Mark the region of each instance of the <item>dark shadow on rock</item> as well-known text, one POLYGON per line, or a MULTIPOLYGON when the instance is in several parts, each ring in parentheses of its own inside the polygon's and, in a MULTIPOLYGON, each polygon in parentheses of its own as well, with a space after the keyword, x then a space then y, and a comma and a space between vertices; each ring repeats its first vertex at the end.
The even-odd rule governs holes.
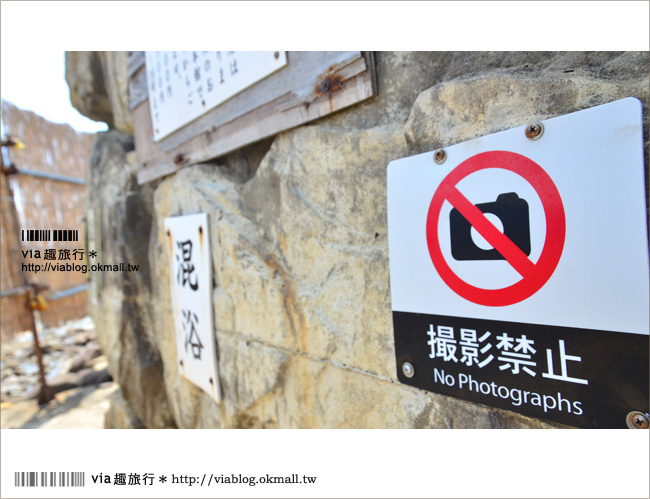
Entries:
POLYGON ((22 429, 37 429, 53 419, 79 406, 85 398, 92 394, 98 387, 98 385, 88 385, 74 389, 77 390, 67 397, 61 402, 54 400, 47 405, 40 408, 39 411, 26 422, 19 427, 22 429))
MULTIPOLYGON (((95 370, 91 368, 87 368, 73 373, 71 372, 60 375, 47 381, 47 384, 53 394, 59 393, 67 390, 84 386, 94 385, 113 380, 107 369, 95 370)), ((40 384, 27 394, 25 398, 30 399, 36 398, 40 389, 40 384)))

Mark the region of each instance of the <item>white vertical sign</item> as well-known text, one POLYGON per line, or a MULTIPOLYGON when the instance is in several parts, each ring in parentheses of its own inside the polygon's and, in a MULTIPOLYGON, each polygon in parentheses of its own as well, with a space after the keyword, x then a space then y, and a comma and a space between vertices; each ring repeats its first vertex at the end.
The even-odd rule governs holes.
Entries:
POLYGON ((211 262, 207 229, 207 213, 193 215, 165 218, 165 230, 169 254, 170 279, 177 351, 178 366, 182 375, 209 394, 216 402, 220 402, 220 395, 215 337, 214 333, 211 300, 212 279, 211 274, 211 262))

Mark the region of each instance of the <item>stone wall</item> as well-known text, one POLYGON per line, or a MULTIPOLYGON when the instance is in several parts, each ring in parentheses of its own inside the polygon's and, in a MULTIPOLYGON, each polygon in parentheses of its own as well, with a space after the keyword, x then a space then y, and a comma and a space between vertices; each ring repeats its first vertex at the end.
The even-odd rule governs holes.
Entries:
MULTIPOLYGON (((101 261, 140 263, 141 272, 103 276, 97 304, 91 306, 99 338, 125 400, 115 401, 111 421, 134 421, 150 428, 547 428, 545 422, 405 386, 396 379, 390 296, 386 212, 386 166, 391 160, 631 96, 643 101, 646 159, 648 139, 648 53, 382 53, 377 53, 378 97, 210 163, 184 168, 174 175, 139 187, 131 137, 117 130, 97 135, 89 172, 89 204, 100 216, 102 227, 101 261), (163 224, 166 217, 207 211, 214 278, 212 293, 223 402, 219 404, 178 374, 163 224), (121 406, 130 412, 126 418, 115 414, 121 406)), ((128 122, 125 100, 112 98, 113 114, 128 122)), ((66 75, 77 71, 70 58, 66 75)), ((105 83, 116 95, 124 89, 105 83)), ((126 81, 113 72, 112 83, 126 81)))

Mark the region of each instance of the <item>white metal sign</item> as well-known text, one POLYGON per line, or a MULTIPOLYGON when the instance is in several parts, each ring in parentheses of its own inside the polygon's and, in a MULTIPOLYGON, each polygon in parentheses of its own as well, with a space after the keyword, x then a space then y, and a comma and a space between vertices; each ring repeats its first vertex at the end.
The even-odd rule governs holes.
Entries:
POLYGON ((649 331, 648 247, 641 124, 641 103, 636 99, 630 98, 542 122, 545 130, 539 140, 528 139, 523 126, 446 148, 446 162, 436 165, 431 152, 391 162, 388 168, 388 217, 392 310, 598 329, 648 335, 649 331))
POLYGON ((211 275, 211 263, 207 225, 207 213, 193 215, 165 218, 166 239, 168 244, 169 256, 170 279, 179 371, 189 380, 211 395, 216 402, 220 402, 220 393, 216 350, 211 301, 212 280, 211 275))
POLYGON ((286 53, 278 51, 254 52, 224 51, 204 51, 162 52, 145 52, 150 105, 155 141, 159 140, 189 123, 243 90, 283 67, 287 64, 286 53))
POLYGON ((648 414, 649 277, 641 103, 631 98, 458 144, 442 150, 395 161, 388 166, 388 213, 390 272, 397 373, 399 381, 424 389, 582 428, 623 428, 634 424, 638 414, 648 414))

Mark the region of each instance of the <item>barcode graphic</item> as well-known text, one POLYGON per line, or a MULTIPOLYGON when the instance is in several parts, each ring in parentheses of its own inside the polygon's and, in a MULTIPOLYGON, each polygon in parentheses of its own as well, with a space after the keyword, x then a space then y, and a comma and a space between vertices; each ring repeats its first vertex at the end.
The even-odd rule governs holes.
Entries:
POLYGON ((85 472, 15 472, 15 487, 81 487, 85 486, 85 472))
POLYGON ((42 230, 39 229, 35 230, 22 230, 22 241, 78 241, 78 230, 42 230))

